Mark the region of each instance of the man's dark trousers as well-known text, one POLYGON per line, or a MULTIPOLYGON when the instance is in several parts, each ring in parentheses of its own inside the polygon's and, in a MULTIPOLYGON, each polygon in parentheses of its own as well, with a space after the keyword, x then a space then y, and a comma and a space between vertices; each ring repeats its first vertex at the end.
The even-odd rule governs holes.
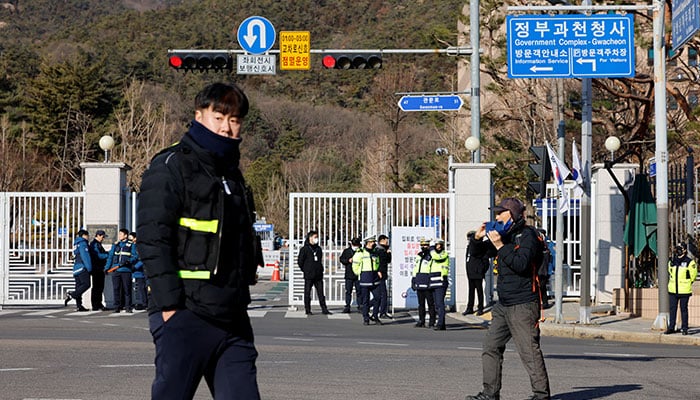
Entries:
POLYGON ((70 293, 71 297, 75 299, 78 307, 82 307, 82 294, 90 288, 90 276, 88 270, 83 270, 76 276, 74 276, 75 282, 75 290, 70 293))
POLYGON ((681 331, 688 331, 688 304, 690 296, 689 294, 681 294, 669 293, 669 318, 668 328, 671 330, 674 330, 676 325, 678 304, 680 303, 681 309, 681 331))
POLYGON ((484 297, 483 282, 483 278, 479 278, 475 279, 469 279, 468 298, 467 311, 474 312, 475 295, 475 291, 476 292, 478 303, 478 311, 483 312, 484 306, 484 297))
POLYGON ((383 314, 387 314, 388 310, 388 301, 387 282, 387 278, 382 278, 379 283, 378 289, 379 313, 383 315, 383 314))
POLYGON ((372 308, 372 317, 376 319, 378 315, 379 309, 379 305, 378 298, 379 294, 378 290, 378 286, 360 286, 360 304, 362 311, 364 321, 369 321, 370 316, 369 311, 370 305, 372 308), (370 302, 370 292, 372 295, 372 299, 370 302))
POLYGON ((434 298, 435 308, 437 315, 437 327, 445 327, 445 318, 446 310, 445 299, 447 290, 447 286, 442 286, 434 289, 434 298))
POLYGON ((322 310, 325 311, 327 310, 326 301, 324 291, 323 278, 313 280, 305 279, 304 290, 304 300, 305 310, 307 313, 311 312, 311 288, 315 287, 316 292, 319 303, 322 310))
POLYGON ((105 282, 105 278, 104 269, 94 267, 90 274, 92 279, 91 306, 93 310, 97 310, 104 307, 102 300, 105 282))
POLYGON ((540 399, 550 399, 550 390, 547 372, 540 347, 540 332, 538 322, 540 315, 539 301, 510 306, 504 306, 497 302, 492 309, 492 321, 484 341, 482 357, 484 394, 494 396, 500 393, 501 387, 503 355, 508 341, 513 338, 522 362, 529 376, 533 393, 540 399))
POLYGON ((242 311, 233 331, 228 331, 214 325, 186 309, 178 311, 164 324, 161 312, 155 312, 149 316, 150 329, 156 349, 156 376, 152 386, 152 400, 192 399, 203 376, 214 399, 244 400, 256 400, 260 399, 256 377, 255 361, 258 354, 254 346, 253 332, 246 312, 242 311))
POLYGON ((132 293, 133 289, 132 284, 132 276, 131 272, 117 272, 113 272, 112 280, 114 288, 114 297, 115 309, 130 309, 132 306, 132 293))
POLYGON ((354 287, 357 300, 357 303, 360 307, 360 288, 358 279, 345 279, 345 306, 350 308, 352 300, 352 292, 354 287))
POLYGON ((434 291, 431 289, 427 289, 425 290, 418 290, 417 289, 419 322, 424 324, 425 322, 426 311, 425 304, 427 300, 428 305, 429 323, 428 325, 431 326, 435 324, 436 315, 435 314, 435 310, 434 291))

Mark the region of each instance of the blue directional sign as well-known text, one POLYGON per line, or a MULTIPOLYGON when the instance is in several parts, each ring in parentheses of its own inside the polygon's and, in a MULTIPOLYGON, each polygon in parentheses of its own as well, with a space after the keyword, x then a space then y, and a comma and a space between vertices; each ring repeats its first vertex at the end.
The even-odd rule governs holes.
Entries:
POLYGON ((573 77, 590 78, 635 77, 634 19, 630 13, 626 15, 557 15, 507 16, 507 38, 508 78, 569 78, 573 77))
POLYGON ((463 101, 461 97, 457 95, 411 95, 407 96, 404 96, 399 100, 398 105, 400 109, 407 112, 414 111, 457 111, 462 107, 463 101))
POLYGON ((673 0, 672 5, 672 51, 675 51, 691 38, 700 28, 700 6, 697 0, 673 0))
POLYGON ((276 39, 276 33, 273 25, 268 19, 258 16, 251 16, 244 20, 239 26, 237 34, 237 39, 241 48, 247 52, 255 55, 265 53, 271 49, 276 39))

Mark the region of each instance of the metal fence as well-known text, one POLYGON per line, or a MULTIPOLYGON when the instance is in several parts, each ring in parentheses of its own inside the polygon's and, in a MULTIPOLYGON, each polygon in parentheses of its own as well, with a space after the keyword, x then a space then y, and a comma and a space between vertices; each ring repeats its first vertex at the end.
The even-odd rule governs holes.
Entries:
MULTIPOLYGON (((391 236, 391 227, 431 226, 435 228, 435 236, 446 240, 446 250, 452 255, 449 231, 449 194, 379 194, 357 193, 290 193, 289 246, 290 255, 289 276, 289 304, 293 306, 303 305, 304 276, 295 263, 299 250, 303 245, 306 234, 311 230, 317 230, 324 255, 323 265, 326 269, 324 287, 327 304, 335 306, 344 305, 344 268, 338 259, 343 249, 347 247, 351 238, 383 234, 391 236)), ((446 299, 447 304, 454 303, 450 292, 446 299)))
POLYGON ((72 289, 74 285, 72 273, 72 242, 78 230, 84 225, 83 212, 85 193, 0 193, 0 243, 2 247, 0 254, 0 305, 60 304, 67 290, 72 289))

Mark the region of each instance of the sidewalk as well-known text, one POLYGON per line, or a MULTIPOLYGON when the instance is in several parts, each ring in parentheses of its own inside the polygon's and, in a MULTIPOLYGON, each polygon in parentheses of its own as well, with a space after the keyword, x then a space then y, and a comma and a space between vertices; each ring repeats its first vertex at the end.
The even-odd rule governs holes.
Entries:
MULTIPOLYGON (((563 337, 585 339, 598 339, 614 341, 679 345, 700 346, 700 328, 691 326, 688 335, 684 336, 679 332, 671 335, 666 335, 659 331, 653 331, 651 328, 654 321, 631 316, 627 314, 610 315, 606 312, 591 312, 591 324, 583 325, 578 323, 580 312, 579 301, 566 299, 562 305, 562 313, 565 322, 560 324, 554 323, 555 313, 555 307, 553 306, 544 312, 546 319, 540 326, 542 336, 563 337)), ((458 320, 473 324, 483 323, 491 319, 491 312, 487 312, 479 317, 473 315, 463 316, 459 313, 448 313, 449 316, 458 320)))

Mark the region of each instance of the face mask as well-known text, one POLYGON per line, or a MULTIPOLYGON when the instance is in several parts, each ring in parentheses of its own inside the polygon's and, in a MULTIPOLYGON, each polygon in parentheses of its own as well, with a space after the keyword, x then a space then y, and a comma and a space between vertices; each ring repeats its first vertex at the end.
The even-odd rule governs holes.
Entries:
POLYGON ((513 219, 509 219, 506 223, 499 221, 491 221, 486 223, 485 229, 487 232, 494 231, 498 232, 501 236, 508 232, 513 223, 513 219))

